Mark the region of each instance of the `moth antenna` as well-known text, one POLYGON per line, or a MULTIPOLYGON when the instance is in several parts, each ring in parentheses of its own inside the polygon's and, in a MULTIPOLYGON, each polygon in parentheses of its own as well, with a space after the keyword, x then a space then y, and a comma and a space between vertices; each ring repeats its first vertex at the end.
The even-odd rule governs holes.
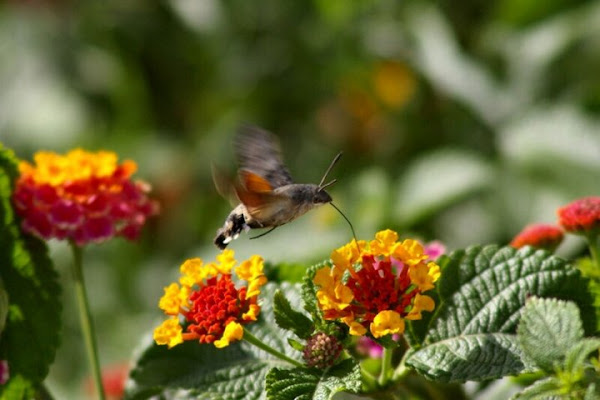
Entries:
POLYGON ((356 237, 355 231, 351 222, 350 221, 340 209, 331 202, 329 204, 333 207, 339 212, 349 225, 352 232, 353 238, 358 250, 359 255, 361 251, 359 245, 358 246, 358 241, 356 237))
POLYGON ((341 150, 332 161, 321 180, 319 184, 319 189, 322 189, 323 187, 323 183, 325 180, 327 176, 333 167, 339 160, 341 157, 343 153, 341 150))
POLYGON ((319 191, 325 189, 327 187, 332 185, 337 182, 337 179, 333 179, 333 180, 327 183, 328 184, 320 185, 319 187, 319 191))

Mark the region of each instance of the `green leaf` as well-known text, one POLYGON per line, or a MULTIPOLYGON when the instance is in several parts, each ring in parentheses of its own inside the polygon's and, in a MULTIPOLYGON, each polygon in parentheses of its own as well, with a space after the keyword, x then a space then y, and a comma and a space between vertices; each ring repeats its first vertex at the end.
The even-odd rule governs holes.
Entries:
POLYGON ((330 400, 334 394, 342 391, 357 392, 361 386, 361 375, 359 366, 354 360, 348 359, 331 368, 326 370, 297 368, 293 369, 283 369, 275 368, 271 370, 267 376, 266 380, 267 400, 330 400))
POLYGON ((308 339, 313 331, 314 327, 312 321, 303 314, 297 311, 293 310, 290 303, 282 292, 277 290, 273 298, 273 303, 275 319, 278 326, 283 329, 292 331, 297 337, 304 339, 308 339))
MULTIPOLYGON (((155 344, 148 339, 144 344, 135 366, 131 373, 126 399, 145 399, 158 394, 165 394, 184 389, 190 391, 189 398, 252 400, 259 399, 264 391, 264 381, 269 370, 274 367, 286 367, 290 365, 243 341, 235 343, 223 349, 217 349, 212 345, 195 342, 187 342, 170 349, 155 344)), ((292 358, 299 360, 301 355, 286 343, 292 334, 279 328, 275 322, 274 311, 270 302, 264 302, 257 322, 245 326, 256 336, 270 346, 292 358)), ((281 290, 290 301, 293 307, 300 307, 301 302, 298 285, 268 283, 261 291, 264 297, 271 297, 277 290, 281 290)))
POLYGON ((302 298, 304 302, 304 309, 311 315, 312 319, 319 329, 324 323, 321 313, 317 304, 316 296, 317 290, 313 280, 317 271, 325 266, 329 266, 329 262, 327 261, 312 266, 307 269, 305 277, 303 278, 302 291, 302 298))
POLYGON ((585 367, 585 361, 589 358, 591 353, 599 349, 600 349, 600 338, 586 338, 576 343, 571 347, 566 355, 564 366, 564 370, 573 373, 585 367))
POLYGON ((583 338, 583 330, 578 308, 574 303, 561 301, 554 299, 531 298, 527 302, 522 314, 521 320, 518 329, 518 338, 524 352, 539 367, 548 372, 554 372, 558 366, 562 364, 567 354, 574 344, 583 338))
POLYGON ((9 302, 5 326, 0 339, 0 358, 8 360, 11 377, 7 384, 0 387, 0 398, 17 398, 19 393, 25 393, 22 397, 31 397, 33 388, 45 378, 54 359, 59 340, 61 305, 59 300, 61 292, 58 282, 58 277, 48 256, 46 244, 37 238, 23 234, 19 227, 20 221, 14 213, 11 202, 12 189, 17 172, 16 160, 11 152, 0 147, 0 266, 0 278, 3 282, 9 302))
POLYGON ((481 380, 497 378, 502 376, 513 375, 526 369, 522 359, 522 353, 515 335, 498 333, 490 334, 481 333, 456 336, 424 347, 407 355, 407 364, 429 379, 444 382, 460 382, 468 380, 481 380))
POLYGON ((545 379, 539 380, 512 397, 511 400, 557 400, 564 399, 564 393, 561 388, 561 383, 556 377, 550 377, 545 379))
POLYGON ((288 344, 293 348, 298 351, 303 351, 304 349, 304 345, 301 343, 291 338, 289 339, 288 340, 288 344))
POLYGON ((576 269, 571 267, 563 260, 545 251, 526 247, 518 250, 509 247, 499 248, 493 244, 485 247, 478 246, 456 251, 441 261, 443 267, 438 286, 439 297, 433 317, 423 320, 427 328, 411 332, 416 349, 406 360, 406 364, 432 379, 446 381, 479 380, 517 374, 531 367, 524 362, 516 362, 523 355, 517 344, 515 335, 522 308, 527 298, 533 295, 571 299, 575 300, 585 316, 584 327, 592 331, 596 324, 590 294, 580 288, 588 286, 576 269), (464 358, 477 363, 471 366, 460 364, 464 369, 455 369, 457 360, 449 351, 465 345, 461 354, 464 358), (436 365, 434 360, 441 360, 448 356, 448 362, 436 365))

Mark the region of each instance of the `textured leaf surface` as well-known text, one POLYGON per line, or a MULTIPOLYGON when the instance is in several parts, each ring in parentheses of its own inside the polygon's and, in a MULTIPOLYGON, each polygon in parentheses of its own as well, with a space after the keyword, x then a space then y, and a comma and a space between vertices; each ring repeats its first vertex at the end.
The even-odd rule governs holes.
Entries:
POLYGON ((564 395, 561 390, 560 383, 554 376, 534 382, 531 386, 526 388, 521 392, 513 396, 510 400, 557 400, 564 399, 564 395))
POLYGON ((590 357, 592 352, 600 349, 600 338, 586 338, 574 344, 570 349, 566 356, 564 366, 565 371, 574 373, 585 366, 585 362, 590 357))
POLYGON ((357 392, 360 388, 360 367, 352 360, 348 359, 330 369, 325 371, 314 369, 283 369, 275 368, 269 372, 266 379, 267 399, 272 400, 327 400, 331 399, 333 395, 341 391, 357 392))
POLYGON ((537 366, 548 372, 553 372, 557 366, 562 365, 569 351, 583 336, 583 330, 578 308, 574 303, 548 299, 532 298, 526 303, 518 329, 518 338, 525 354, 533 360, 537 366))
POLYGON ((508 247, 501 248, 492 245, 484 247, 475 246, 465 250, 456 251, 441 261, 443 266, 441 278, 438 285, 438 301, 433 316, 423 322, 427 327, 411 331, 411 341, 417 350, 407 358, 407 364, 432 379, 447 381, 460 381, 496 378, 521 372, 529 366, 517 361, 522 355, 516 343, 516 330, 524 303, 531 296, 566 298, 575 300, 584 315, 584 328, 593 330, 595 322, 591 296, 580 288, 588 286, 577 270, 571 267, 563 260, 544 251, 530 248, 515 249, 508 247), (454 355, 445 353, 457 348, 471 349, 466 355, 471 362, 476 359, 478 364, 459 363, 452 357, 461 358, 466 354, 454 355), (449 361, 436 366, 428 358, 449 361), (472 347, 478 344, 483 347, 478 350, 472 347), (456 369, 457 364, 465 369, 456 369), (444 369, 453 366, 452 370, 444 369))
POLYGON ((61 306, 60 301, 60 288, 56 274, 44 243, 36 238, 22 234, 19 228, 19 220, 14 214, 10 198, 16 173, 16 161, 12 153, 0 147, 0 266, 0 276, 4 284, 9 303, 5 326, 0 339, 0 354, 8 360, 11 378, 7 384, 0 387, 1 398, 11 398, 30 397, 32 388, 45 378, 54 359, 59 340, 61 306))
POLYGON ((300 338, 307 339, 311 334, 313 330, 313 325, 310 319, 300 312, 294 310, 289 302, 281 291, 277 291, 273 297, 274 314, 276 322, 280 328, 290 330, 300 338))
POLYGON ((525 366, 522 360, 522 354, 517 341, 516 335, 496 333, 497 334, 475 334, 463 335, 441 341, 424 347, 409 356, 407 363, 428 378, 443 382, 452 382, 470 380, 481 380, 508 375, 512 375, 524 370, 525 366))
MULTIPOLYGON (((127 386, 127 399, 145 399, 157 394, 170 398, 172 393, 177 392, 177 398, 191 398, 235 400, 251 400, 264 398, 264 381, 269 370, 274 367, 286 368, 290 365, 242 341, 218 350, 212 345, 201 345, 196 342, 188 342, 170 349, 165 346, 158 346, 148 340, 141 352, 127 386)), ((259 319, 256 323, 246 326, 254 335, 272 347, 297 360, 300 354, 287 344, 287 340, 292 337, 291 333, 280 329, 276 324, 273 310, 270 302, 264 302, 259 319)), ((271 297, 279 288, 290 301, 293 307, 299 307, 301 303, 298 286, 286 284, 279 285, 270 283, 262 291, 261 297, 271 297)))

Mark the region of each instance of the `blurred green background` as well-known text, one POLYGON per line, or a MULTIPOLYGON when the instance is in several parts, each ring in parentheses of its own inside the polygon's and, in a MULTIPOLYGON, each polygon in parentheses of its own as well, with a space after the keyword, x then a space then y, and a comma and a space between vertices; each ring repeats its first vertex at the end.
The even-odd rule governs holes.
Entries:
MULTIPOLYGON (((12 1, 0 4, 0 140, 26 160, 41 148, 63 152, 75 147, 112 150, 139 163, 138 177, 150 182, 163 208, 160 216, 149 223, 139 244, 118 240, 87 248, 84 261, 103 365, 126 363, 136 346, 162 317, 157 305, 163 287, 177 276, 177 266, 189 256, 212 258, 218 253, 211 240, 231 208, 214 190, 209 167, 214 162, 233 173, 235 169, 231 141, 238 125, 252 122, 276 133, 281 139, 287 164, 297 182, 318 182, 333 156, 342 149, 344 156, 331 175, 339 181, 330 191, 336 204, 349 216, 361 238, 370 239, 378 229, 389 227, 424 240, 440 239, 451 249, 478 243, 506 243, 528 222, 555 222, 555 208, 580 196, 597 195, 600 184, 600 1, 575 0, 358 1, 320 0, 297 2, 269 0, 75 1, 60 0, 12 1)), ((249 241, 247 234, 232 244, 239 259, 258 252, 271 262, 306 265, 328 257, 331 250, 350 240, 350 229, 332 207, 323 207, 259 240, 249 241)), ((64 243, 51 243, 52 254, 65 286, 63 342, 48 380, 55 398, 80 398, 87 368, 68 269, 70 256, 64 243)), ((558 251, 572 257, 584 251, 580 241, 570 238, 558 251)))

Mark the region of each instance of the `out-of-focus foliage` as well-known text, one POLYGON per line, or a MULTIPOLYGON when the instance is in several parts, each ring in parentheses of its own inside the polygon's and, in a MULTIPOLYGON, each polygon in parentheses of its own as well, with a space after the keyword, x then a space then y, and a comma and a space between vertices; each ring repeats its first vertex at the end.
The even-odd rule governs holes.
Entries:
MULTIPOLYGON (((24 159, 41 148, 63 152, 74 147, 109 149, 140 163, 139 175, 151 183, 163 209, 146 230, 139 246, 117 241, 86 250, 86 275, 98 330, 103 363, 120 362, 159 316, 155 304, 177 267, 186 256, 213 257, 212 237, 231 208, 213 189, 209 166, 214 162, 232 173, 235 169, 231 141, 237 126, 247 121, 278 133, 291 174, 299 182, 318 182, 332 157, 341 149, 346 153, 331 175, 339 180, 331 190, 334 201, 351 219, 360 237, 369 237, 382 226, 443 241, 452 249, 475 243, 506 242, 528 222, 553 222, 555 208, 577 197, 598 193, 600 158, 600 2, 579 0, 416 1, 280 1, 202 0, 70 2, 64 0, 10 1, 0 4, 0 140, 24 159)), ((244 236, 232 244, 240 258, 257 252, 271 262, 304 263, 319 260, 350 237, 350 230, 333 208, 323 207, 256 241, 244 236)), ((50 387, 57 398, 77 397, 84 364, 68 272, 69 255, 66 246, 50 246, 65 285, 64 340, 52 369, 50 387)), ((580 241, 566 242, 558 251, 571 257, 583 250, 580 241)), ((278 276, 302 276, 279 271, 278 276)))

